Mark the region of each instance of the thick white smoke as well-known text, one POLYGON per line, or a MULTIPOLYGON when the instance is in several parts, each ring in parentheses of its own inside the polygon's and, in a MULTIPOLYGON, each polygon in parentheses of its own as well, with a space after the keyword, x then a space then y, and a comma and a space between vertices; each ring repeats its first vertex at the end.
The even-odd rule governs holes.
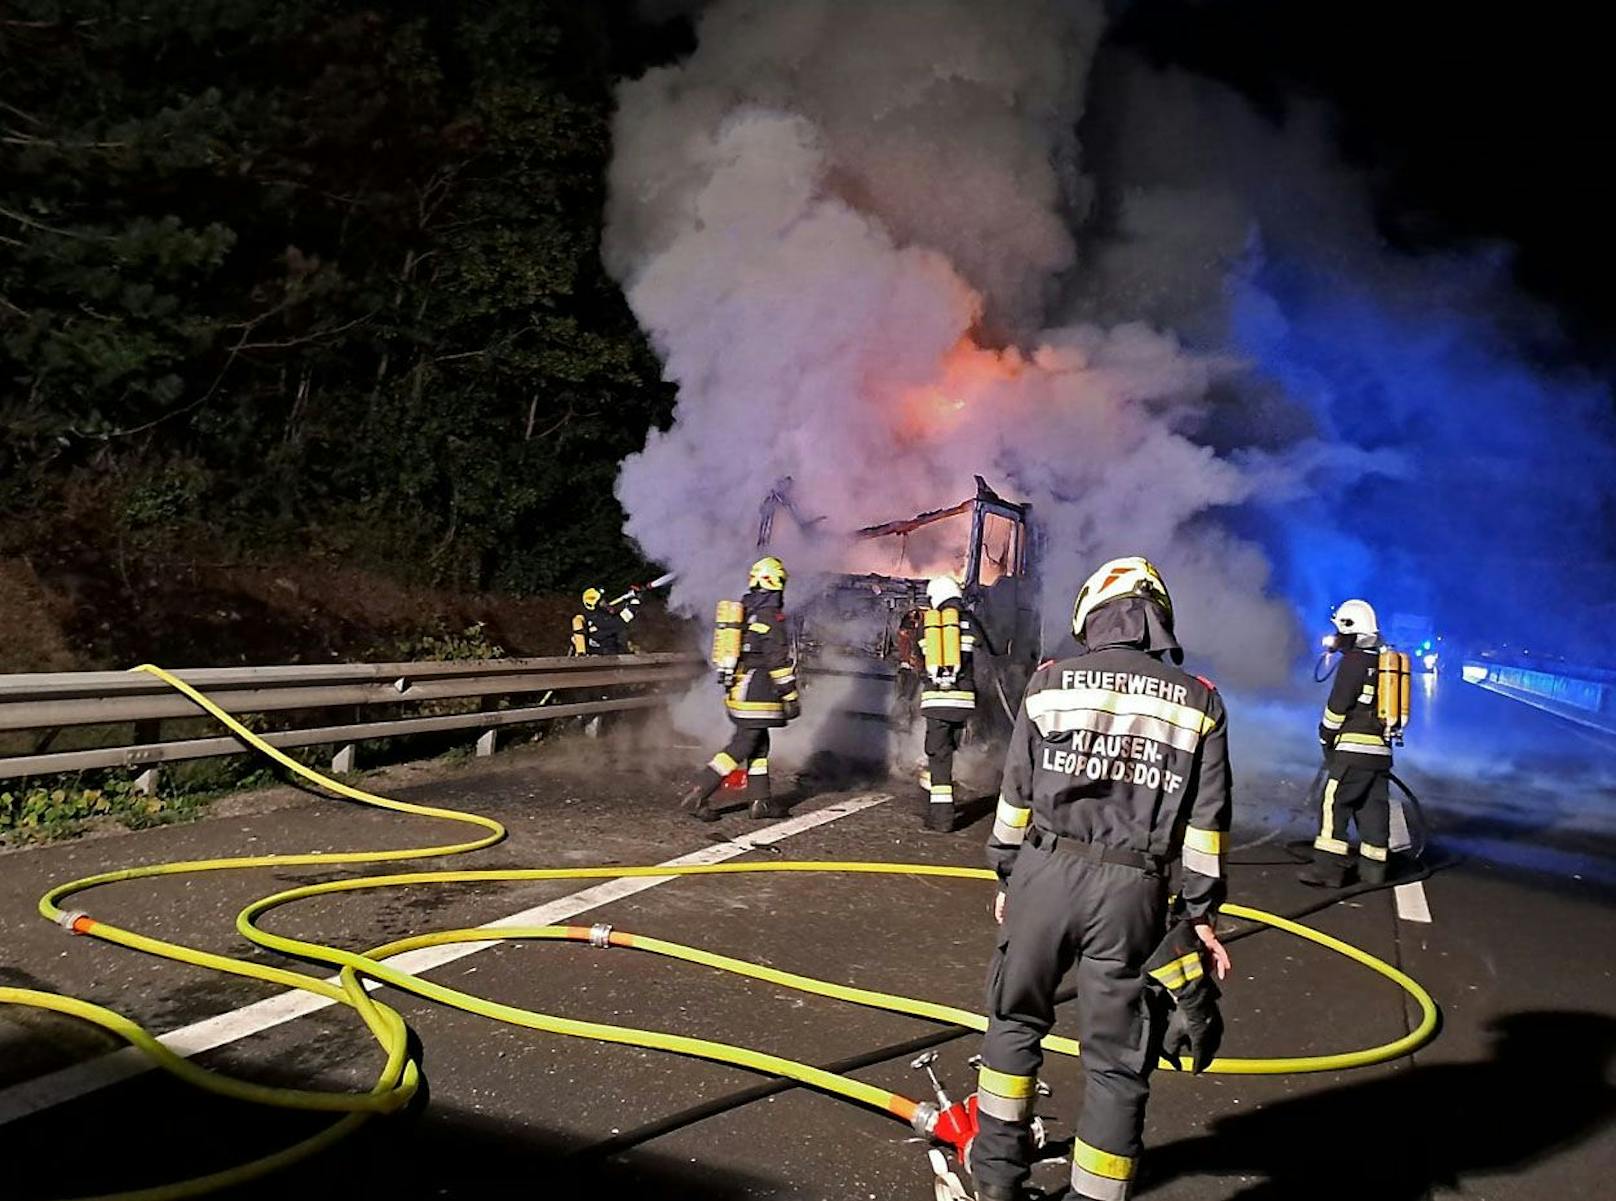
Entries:
MULTIPOLYGON (((1231 682, 1268 683, 1286 674, 1297 648, 1294 617, 1265 591, 1269 568, 1259 552, 1219 527, 1215 515, 1284 473, 1272 460, 1216 454, 1199 440, 1216 383, 1234 367, 1142 323, 1053 325, 1049 305, 1084 270, 1071 236, 1091 203, 1074 136, 1102 19, 1100 4, 1021 0, 871 4, 858 0, 723 0, 702 12, 693 56, 620 87, 605 255, 681 391, 674 425, 625 463, 618 487, 631 534, 650 557, 681 572, 674 603, 694 613, 736 589, 754 550, 759 504, 780 477, 793 476, 799 507, 840 532, 953 503, 971 494, 978 472, 1009 498, 1030 501, 1047 532, 1046 630, 1060 631, 1078 581, 1106 556, 1142 552, 1160 563, 1175 593, 1185 645, 1231 682)), ((789 564, 798 578, 842 566, 839 542, 794 544, 789 564)))

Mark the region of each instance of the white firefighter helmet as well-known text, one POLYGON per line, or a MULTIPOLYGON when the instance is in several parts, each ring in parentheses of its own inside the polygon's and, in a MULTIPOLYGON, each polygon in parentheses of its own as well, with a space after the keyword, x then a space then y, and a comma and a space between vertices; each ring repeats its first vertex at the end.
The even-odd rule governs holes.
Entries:
POLYGON ((1170 628, 1172 624, 1172 603, 1166 586, 1157 568, 1148 560, 1137 555, 1110 560, 1090 576, 1078 593, 1074 608, 1072 627, 1074 635, 1081 639, 1084 625, 1089 615, 1100 606, 1126 597, 1140 596, 1152 601, 1161 609, 1170 628))
POLYGON ((950 575, 937 575, 928 580, 926 587, 928 602, 931 608, 936 609, 945 601, 951 599, 962 599, 961 585, 950 575))
POLYGON ((788 577, 786 569, 781 560, 773 556, 767 556, 755 562, 751 567, 748 578, 749 588, 773 591, 784 591, 788 577))
POLYGON ((1342 634, 1351 636, 1362 635, 1372 638, 1378 634, 1378 621, 1375 611, 1369 603, 1361 599, 1354 598, 1342 602, 1333 612, 1332 621, 1336 629, 1342 634))

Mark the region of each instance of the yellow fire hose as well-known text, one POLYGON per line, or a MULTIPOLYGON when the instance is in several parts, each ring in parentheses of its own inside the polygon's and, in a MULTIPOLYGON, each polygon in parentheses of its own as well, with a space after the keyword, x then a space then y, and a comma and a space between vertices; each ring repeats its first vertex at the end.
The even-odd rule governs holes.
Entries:
MULTIPOLYGON (((388 959, 424 947, 469 942, 524 940, 574 941, 641 950, 833 999, 983 1031, 987 1018, 963 1009, 808 977, 673 942, 599 926, 455 929, 396 940, 361 954, 264 930, 257 922, 265 913, 293 902, 329 894, 429 884, 795 872, 926 876, 987 881, 994 877, 987 869, 921 864, 866 862, 784 862, 701 865, 432 871, 358 877, 287 889, 254 901, 237 915, 236 929, 257 946, 339 969, 337 983, 140 934, 60 906, 66 899, 106 884, 191 872, 403 861, 468 853, 492 845, 506 836, 501 823, 481 815, 401 802, 335 781, 273 748, 195 689, 157 666, 133 669, 148 672, 190 698, 248 744, 314 784, 368 806, 473 825, 486 832, 470 842, 391 850, 267 855, 172 862, 93 875, 54 887, 38 902, 41 915, 75 932, 164 958, 309 993, 354 1008, 378 1045, 385 1061, 369 1091, 357 1093, 270 1087, 205 1069, 168 1049, 141 1026, 112 1010, 64 995, 0 986, 0 1002, 51 1010, 96 1024, 141 1050, 153 1063, 192 1085, 233 1099, 295 1110, 341 1113, 341 1119, 307 1139, 236 1167, 170 1184, 104 1195, 92 1201, 174 1201, 245 1183, 313 1155, 355 1130, 372 1115, 401 1109, 420 1087, 419 1067, 408 1055, 408 1028, 397 1011, 371 997, 362 982, 369 978, 470 1013, 540 1031, 668 1051, 783 1077, 912 1122, 921 1103, 896 1093, 792 1059, 722 1042, 645 1029, 566 1018, 487 1000, 392 967, 388 959)), ((1222 912, 1287 931, 1371 969, 1401 987, 1421 1009, 1422 1019, 1411 1033, 1380 1046, 1326 1055, 1215 1059, 1208 1072, 1250 1075, 1335 1071, 1381 1063, 1411 1053, 1434 1037, 1438 1008, 1424 988, 1401 971, 1357 947, 1282 917, 1230 903, 1222 912)), ((1051 1052, 1076 1056, 1080 1048, 1074 1039, 1051 1034, 1042 1044, 1051 1052)))

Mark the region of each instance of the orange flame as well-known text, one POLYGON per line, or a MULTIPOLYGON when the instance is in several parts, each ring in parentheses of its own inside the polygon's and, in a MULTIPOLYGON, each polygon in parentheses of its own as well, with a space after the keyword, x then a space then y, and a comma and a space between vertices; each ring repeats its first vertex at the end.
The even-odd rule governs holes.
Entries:
POLYGON ((1017 349, 995 350, 978 346, 969 335, 961 338, 939 362, 936 382, 909 390, 900 397, 896 422, 900 440, 906 442, 927 440, 950 430, 968 409, 995 385, 1016 378, 1024 368, 1024 361, 1017 349))

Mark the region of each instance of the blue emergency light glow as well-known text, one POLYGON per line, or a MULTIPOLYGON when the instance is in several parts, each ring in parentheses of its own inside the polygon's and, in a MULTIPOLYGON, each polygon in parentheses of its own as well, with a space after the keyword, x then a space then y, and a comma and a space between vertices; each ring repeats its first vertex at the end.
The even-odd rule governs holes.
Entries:
MULTIPOLYGON (((1233 346, 1259 378, 1308 412, 1321 439, 1375 457, 1372 467, 1322 476, 1306 494, 1255 499, 1240 519, 1239 533, 1262 545, 1274 566, 1272 588, 1304 615, 1328 610, 1346 596, 1363 596, 1385 612, 1441 613, 1458 640, 1517 641, 1520 630, 1541 630, 1542 582, 1528 563, 1584 560, 1605 539, 1616 461, 1608 388, 1595 376, 1549 370, 1494 329, 1487 300, 1510 287, 1506 260, 1408 259, 1384 288, 1376 271, 1359 281, 1316 259, 1305 236, 1278 218, 1263 222, 1260 250, 1230 284, 1233 346)), ((1616 593, 1616 568, 1601 560, 1588 571, 1568 573, 1556 602, 1564 637, 1593 637, 1587 618, 1616 593)), ((1422 655, 1445 643, 1433 637, 1409 642, 1422 655)))

